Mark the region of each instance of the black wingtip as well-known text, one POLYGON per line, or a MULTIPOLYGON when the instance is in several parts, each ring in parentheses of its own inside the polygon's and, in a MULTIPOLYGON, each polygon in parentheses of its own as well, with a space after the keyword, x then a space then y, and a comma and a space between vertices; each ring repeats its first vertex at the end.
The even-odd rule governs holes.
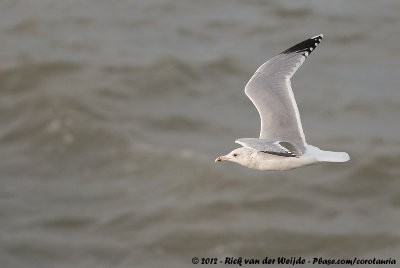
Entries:
POLYGON ((284 51, 280 54, 298 53, 302 53, 305 57, 308 57, 311 53, 321 41, 323 38, 323 34, 322 34, 315 36, 308 39, 295 45, 284 51))

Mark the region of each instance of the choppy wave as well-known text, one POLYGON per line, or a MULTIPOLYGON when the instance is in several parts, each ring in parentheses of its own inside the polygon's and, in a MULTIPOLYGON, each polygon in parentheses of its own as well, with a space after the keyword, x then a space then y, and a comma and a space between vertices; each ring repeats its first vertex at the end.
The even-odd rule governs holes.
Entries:
POLYGON ((0 257, 3 267, 187 267, 192 257, 262 257, 269 256, 336 257, 397 257, 399 249, 399 140, 398 48, 398 6, 371 2, 350 6, 345 0, 333 3, 242 1, 214 1, 186 3, 168 0, 137 3, 130 1, 50 4, 43 0, 34 7, 27 4, 5 3, 0 10, 2 45, 0 56, 0 218, 0 257), (258 172, 230 163, 214 163, 214 158, 235 148, 234 140, 241 137, 255 137, 259 131, 259 119, 255 108, 243 92, 245 84, 260 64, 296 41, 320 33, 326 34, 324 42, 295 76, 292 82, 308 143, 328 150, 349 152, 351 160, 344 164, 323 164, 287 172, 258 172))

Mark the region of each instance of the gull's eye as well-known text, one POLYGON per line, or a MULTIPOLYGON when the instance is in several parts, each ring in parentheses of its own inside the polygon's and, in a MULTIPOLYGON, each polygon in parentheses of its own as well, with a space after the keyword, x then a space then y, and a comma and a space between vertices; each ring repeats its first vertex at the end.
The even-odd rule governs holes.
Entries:
POLYGON ((235 154, 232 155, 235 157, 237 157, 239 155, 235 153, 235 154))

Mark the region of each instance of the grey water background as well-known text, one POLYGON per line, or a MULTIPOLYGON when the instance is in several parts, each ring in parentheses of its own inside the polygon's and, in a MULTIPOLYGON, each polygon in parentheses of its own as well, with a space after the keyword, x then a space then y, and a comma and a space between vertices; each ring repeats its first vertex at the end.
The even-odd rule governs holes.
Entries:
POLYGON ((116 1, 60 1, 50 0, 24 1, 2 0, 0 7, 0 267, 192 267, 191 257, 250 257, 257 258, 287 256, 338 258, 396 258, 400 263, 400 48, 400 1, 258 1, 221 0, 187 1, 180 0, 116 1), (292 45, 322 32, 325 39, 295 75, 292 84, 308 142, 323 149, 349 152, 352 161, 342 164, 323 164, 285 172, 259 172, 230 163, 214 163, 214 158, 235 148, 234 139, 244 137, 257 137, 259 130, 258 113, 242 91, 249 78, 263 62, 292 45))

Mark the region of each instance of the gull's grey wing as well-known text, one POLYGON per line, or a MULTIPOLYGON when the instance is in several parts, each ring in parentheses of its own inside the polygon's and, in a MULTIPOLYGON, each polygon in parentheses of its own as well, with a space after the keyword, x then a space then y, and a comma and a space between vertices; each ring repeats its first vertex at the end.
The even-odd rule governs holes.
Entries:
POLYGON ((267 141, 262 139, 252 138, 242 138, 235 141, 235 142, 247 148, 251 148, 256 150, 259 151, 270 154, 275 155, 287 157, 297 157, 295 149, 295 146, 287 142, 279 141, 267 141))
POLYGON ((322 40, 323 36, 322 34, 306 40, 284 51, 260 66, 245 87, 245 92, 256 107, 260 115, 261 123, 260 139, 272 141, 283 140, 295 145, 303 154, 305 149, 306 143, 298 109, 293 93, 290 80, 293 75, 309 55, 322 40))

